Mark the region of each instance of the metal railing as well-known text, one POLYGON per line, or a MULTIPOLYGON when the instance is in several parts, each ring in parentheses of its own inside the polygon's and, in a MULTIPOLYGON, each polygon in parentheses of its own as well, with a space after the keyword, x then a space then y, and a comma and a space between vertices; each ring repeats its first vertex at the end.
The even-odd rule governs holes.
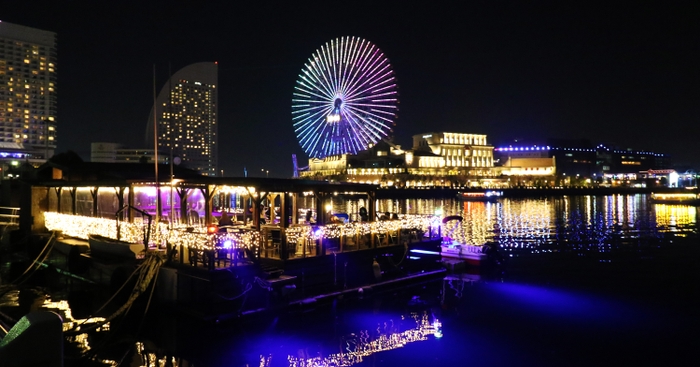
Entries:
POLYGON ((17 225, 19 222, 19 215, 20 207, 0 207, 0 225, 17 225))

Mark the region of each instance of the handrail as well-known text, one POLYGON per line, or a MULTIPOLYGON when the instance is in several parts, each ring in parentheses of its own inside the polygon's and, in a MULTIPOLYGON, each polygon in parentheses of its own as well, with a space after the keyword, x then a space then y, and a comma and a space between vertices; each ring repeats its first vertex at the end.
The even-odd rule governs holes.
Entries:
POLYGON ((0 213, 0 218, 4 219, 7 218, 10 220, 6 223, 4 220, 0 220, 0 223, 5 224, 17 224, 18 220, 20 216, 19 214, 20 208, 18 207, 1 207, 0 205, 0 211, 7 211, 11 212, 9 213, 10 214, 0 213))

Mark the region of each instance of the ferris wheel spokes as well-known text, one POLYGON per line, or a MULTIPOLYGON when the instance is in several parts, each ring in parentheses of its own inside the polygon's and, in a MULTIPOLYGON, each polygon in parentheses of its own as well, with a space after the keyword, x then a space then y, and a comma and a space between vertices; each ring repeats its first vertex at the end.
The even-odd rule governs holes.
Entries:
POLYGON ((355 154, 370 147, 388 135, 394 125, 398 107, 396 80, 388 60, 374 44, 358 37, 343 37, 327 42, 312 54, 299 75, 293 92, 292 103, 292 115, 293 127, 300 144, 309 157, 323 158, 330 155, 355 154))

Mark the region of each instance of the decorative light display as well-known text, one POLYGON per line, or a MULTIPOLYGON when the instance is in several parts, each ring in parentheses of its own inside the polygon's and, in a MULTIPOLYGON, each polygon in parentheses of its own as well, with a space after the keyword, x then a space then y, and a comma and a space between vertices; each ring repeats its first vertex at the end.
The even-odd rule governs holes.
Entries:
POLYGON ((367 149, 385 137, 394 125, 398 109, 397 88, 395 77, 389 61, 375 45, 359 37, 341 37, 327 43, 315 52, 304 66, 295 85, 292 102, 292 117, 294 130, 301 146, 310 158, 322 158, 333 155, 354 154, 367 149))
MULTIPOLYGON (((241 228, 210 233, 205 226, 195 227, 177 226, 170 228, 164 223, 151 223, 150 244, 169 244, 195 250, 218 250, 226 248, 246 248, 256 251, 261 244, 262 236, 259 231, 249 228, 241 228)), ((356 222, 313 227, 309 226, 294 226, 285 230, 287 242, 291 244, 298 244, 325 238, 333 239, 379 233, 380 234, 395 233, 401 230, 420 230, 426 233, 440 225, 439 218, 428 215, 406 215, 397 220, 370 222, 356 222)), ((51 231, 59 231, 68 236, 87 240, 90 233, 117 240, 117 221, 111 219, 81 216, 49 212, 45 212, 45 227, 51 231)), ((144 234, 148 227, 141 219, 132 223, 119 221, 120 240, 131 243, 143 243, 144 234)))
POLYGON ((234 194, 244 196, 242 195, 247 195, 256 193, 256 191, 254 187, 233 186, 225 185, 221 187, 220 186, 219 192, 230 194, 234 194))
MULTIPOLYGON (((499 152, 538 151, 560 150, 565 151, 590 152, 595 152, 598 150, 602 150, 611 151, 611 149, 600 143, 595 149, 589 148, 578 148, 564 147, 536 146, 515 147, 511 146, 505 147, 497 147, 493 150, 499 152)), ((660 157, 662 157, 666 155, 661 153, 656 153, 649 151, 639 151, 617 150, 613 150, 614 153, 621 154, 628 154, 632 153, 642 155, 650 155, 660 157)))
POLYGON ((439 225, 439 218, 429 215, 405 215, 398 220, 379 221, 371 222, 354 222, 331 224, 316 227, 305 225, 295 226, 288 228, 285 232, 288 243, 297 244, 303 243, 307 241, 313 241, 325 238, 330 239, 337 239, 343 237, 356 237, 371 234, 379 234, 396 233, 400 230, 419 230, 425 233, 430 232, 430 228, 437 228, 439 225))
MULTIPOLYGON (((214 234, 209 239, 211 243, 208 248, 209 249, 236 249, 245 248, 253 250, 255 253, 260 244, 262 236, 259 231, 246 229, 238 232, 219 232, 214 234)), ((208 249, 201 246, 197 247, 194 243, 195 249, 208 249)), ((189 248, 194 248, 190 244, 189 248)))
MULTIPOLYGON (((83 239, 87 240, 90 234, 98 235, 131 243, 144 243, 144 239, 148 229, 148 224, 144 222, 142 218, 135 218, 134 222, 118 221, 112 219, 74 215, 52 212, 44 212, 45 225, 48 230, 53 231, 60 231, 66 236, 83 239), (119 236, 117 236, 117 223, 119 226, 119 236)), ((150 226, 149 244, 163 244, 168 240, 169 232, 167 223, 158 223, 152 222, 150 226)))

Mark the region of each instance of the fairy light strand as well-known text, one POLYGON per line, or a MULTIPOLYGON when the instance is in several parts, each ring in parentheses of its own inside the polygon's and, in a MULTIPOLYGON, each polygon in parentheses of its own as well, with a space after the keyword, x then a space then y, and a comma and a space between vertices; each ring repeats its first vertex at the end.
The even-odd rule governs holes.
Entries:
MULTIPOLYGON (((195 250, 215 250, 237 248, 259 249, 263 236, 261 232, 250 228, 244 228, 221 232, 209 233, 205 226, 191 227, 182 225, 170 227, 165 223, 150 223, 149 245, 161 245, 166 243, 195 250)), ((324 239, 393 233, 400 231, 417 230, 427 233, 433 228, 440 226, 439 218, 432 215, 403 215, 400 219, 386 221, 337 223, 320 226, 303 225, 290 227, 285 230, 287 243, 295 244, 324 239)), ((135 218, 133 222, 119 221, 119 238, 117 238, 117 221, 112 219, 74 215, 52 212, 44 212, 45 227, 51 231, 60 231, 66 236, 87 240, 90 234, 98 235, 131 243, 144 243, 144 235, 149 228, 142 218, 135 218)))

